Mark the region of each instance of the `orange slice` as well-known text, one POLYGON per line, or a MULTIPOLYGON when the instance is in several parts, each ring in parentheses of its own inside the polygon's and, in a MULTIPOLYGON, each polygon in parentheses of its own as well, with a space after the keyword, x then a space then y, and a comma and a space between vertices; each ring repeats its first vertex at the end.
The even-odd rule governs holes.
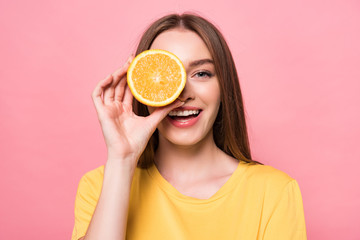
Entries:
POLYGON ((127 83, 134 97, 140 102, 146 105, 158 107, 167 105, 176 100, 184 88, 186 81, 186 71, 180 59, 172 53, 164 50, 153 49, 151 50, 147 50, 136 56, 130 65, 127 72, 127 83))

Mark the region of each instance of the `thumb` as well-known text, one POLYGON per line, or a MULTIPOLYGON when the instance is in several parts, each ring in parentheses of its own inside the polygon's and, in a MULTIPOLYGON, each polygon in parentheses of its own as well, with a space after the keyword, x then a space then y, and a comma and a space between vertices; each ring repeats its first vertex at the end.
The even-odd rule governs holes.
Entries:
POLYGON ((177 99, 174 102, 166 106, 156 108, 154 112, 148 116, 147 117, 149 124, 154 131, 157 126, 167 115, 170 111, 183 105, 184 103, 177 99))

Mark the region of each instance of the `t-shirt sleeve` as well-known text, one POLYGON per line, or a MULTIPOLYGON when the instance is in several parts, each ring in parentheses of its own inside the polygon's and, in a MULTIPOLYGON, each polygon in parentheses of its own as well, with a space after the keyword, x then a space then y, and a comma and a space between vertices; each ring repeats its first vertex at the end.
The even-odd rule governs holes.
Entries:
POLYGON ((283 191, 267 224, 264 234, 264 240, 307 240, 303 205, 301 193, 297 181, 293 179, 286 186, 283 191))
POLYGON ((72 236, 72 240, 77 240, 85 235, 96 207, 99 196, 99 192, 101 189, 95 185, 99 185, 92 178, 85 174, 81 179, 79 183, 75 200, 75 204, 74 211, 75 219, 73 231, 72 236))

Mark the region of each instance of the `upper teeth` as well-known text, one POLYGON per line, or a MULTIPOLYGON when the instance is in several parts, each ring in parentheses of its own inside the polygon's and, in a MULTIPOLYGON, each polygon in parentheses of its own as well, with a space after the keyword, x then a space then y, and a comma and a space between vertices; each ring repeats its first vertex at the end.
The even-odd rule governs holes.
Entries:
POLYGON ((187 116, 195 114, 198 114, 199 112, 199 110, 186 110, 184 111, 171 111, 169 114, 169 116, 187 116))

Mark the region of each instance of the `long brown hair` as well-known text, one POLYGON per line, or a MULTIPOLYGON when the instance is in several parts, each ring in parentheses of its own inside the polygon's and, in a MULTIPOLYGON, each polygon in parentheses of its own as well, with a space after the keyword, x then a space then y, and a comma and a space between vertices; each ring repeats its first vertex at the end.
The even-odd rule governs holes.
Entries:
MULTIPOLYGON (((213 135, 216 145, 224 152, 240 161, 243 161, 252 164, 262 164, 254 160, 252 160, 245 118, 244 106, 237 73, 235 65, 230 51, 224 38, 218 29, 211 23, 202 17, 194 14, 186 13, 181 15, 177 14, 171 14, 163 17, 151 24, 141 37, 136 53, 136 55, 150 48, 154 40, 158 35, 167 30, 177 28, 183 28, 197 33, 205 43, 213 58, 216 74, 218 77, 221 95, 221 102, 218 114, 213 126, 213 135)), ((153 164, 154 154, 158 145, 158 131, 156 130, 152 136, 138 162, 138 167, 147 168, 153 164)), ((147 107, 134 99, 134 112, 139 115, 144 116, 149 115, 147 107)))

